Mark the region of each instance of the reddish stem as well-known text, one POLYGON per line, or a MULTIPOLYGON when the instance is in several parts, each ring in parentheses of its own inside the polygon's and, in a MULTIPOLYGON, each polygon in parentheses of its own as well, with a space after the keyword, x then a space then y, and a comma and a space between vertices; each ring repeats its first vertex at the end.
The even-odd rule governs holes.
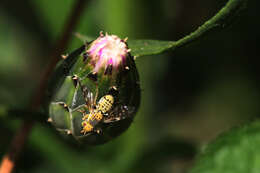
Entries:
MULTIPOLYGON (((71 38, 73 30, 78 22, 81 15, 84 10, 85 5, 88 0, 77 0, 70 15, 62 33, 61 38, 57 43, 54 49, 50 54, 51 60, 44 73, 40 81, 39 86, 36 91, 34 96, 32 97, 32 101, 30 105, 29 109, 35 111, 39 108, 43 100, 44 96, 44 91, 47 86, 47 81, 53 70, 60 59, 60 56, 64 51, 67 47, 71 38)), ((10 149, 8 153, 4 156, 2 162, 0 166, 0 173, 11 173, 15 167, 15 163, 23 149, 28 137, 29 137, 31 131, 34 124, 34 121, 24 121, 21 127, 17 131, 11 143, 10 149)))

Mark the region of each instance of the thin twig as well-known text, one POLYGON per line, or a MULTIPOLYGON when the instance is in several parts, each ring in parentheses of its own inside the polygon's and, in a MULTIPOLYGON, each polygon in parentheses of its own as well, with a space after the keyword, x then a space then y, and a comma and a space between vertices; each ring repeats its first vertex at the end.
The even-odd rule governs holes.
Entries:
POLYGON ((32 102, 31 104, 34 109, 40 105, 43 97, 44 96, 44 92, 42 92, 46 87, 47 81, 50 75, 58 62, 61 58, 61 54, 64 52, 68 45, 71 39, 72 34, 75 27, 83 11, 85 4, 88 1, 86 0, 78 0, 74 7, 74 8, 70 16, 69 15, 69 19, 64 28, 64 30, 60 40, 57 43, 52 53, 51 54, 51 61, 46 69, 38 89, 37 90, 36 95, 33 97, 32 102))
MULTIPOLYGON (((40 81, 39 86, 36 91, 34 96, 32 97, 32 101, 29 108, 30 110, 35 111, 39 108, 44 98, 44 92, 47 86, 47 81, 51 73, 60 59, 60 56, 64 51, 67 47, 71 38, 73 30, 74 30, 77 23, 84 10, 87 0, 77 0, 70 15, 62 33, 61 38, 57 43, 53 51, 50 53, 51 61, 47 67, 40 81)), ((0 166, 0 173, 10 173, 14 170, 15 163, 23 149, 27 139, 35 122, 31 121, 24 121, 21 127, 17 131, 12 141, 9 152, 4 156, 2 162, 0 166)))

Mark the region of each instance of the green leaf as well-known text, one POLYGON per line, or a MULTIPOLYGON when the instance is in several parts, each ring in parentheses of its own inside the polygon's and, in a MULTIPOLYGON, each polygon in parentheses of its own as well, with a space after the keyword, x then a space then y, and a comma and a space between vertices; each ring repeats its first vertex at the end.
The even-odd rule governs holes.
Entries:
POLYGON ((241 11, 245 6, 247 0, 229 0, 225 6, 214 16, 203 24, 202 26, 198 27, 198 29, 186 36, 182 38, 177 41, 168 41, 146 40, 137 40, 129 41, 129 46, 132 51, 131 54, 136 57, 140 57, 141 56, 158 54, 171 49, 171 50, 175 50, 175 48, 183 46, 197 39, 213 29, 219 27, 223 27, 241 11))
POLYGON ((152 55, 159 54, 169 49, 173 49, 176 47, 175 42, 171 41, 167 41, 151 40, 129 40, 128 43, 128 45, 131 50, 131 55, 138 57, 148 55, 152 55))
MULTIPOLYGON (((207 21, 196 30, 188 35, 176 41, 170 41, 148 40, 129 40, 128 43, 129 47, 131 50, 131 54, 136 57, 140 57, 142 56, 159 54, 169 50, 174 50, 179 47, 183 46, 199 38, 204 35, 208 32, 216 28, 222 28, 228 24, 229 24, 231 20, 235 18, 245 6, 247 0, 229 0, 226 4, 217 14, 207 21)), ((94 37, 85 36, 78 33, 74 34, 81 40, 85 41, 90 41, 89 38, 93 38, 94 37)))
POLYGON ((213 143, 208 145, 208 146, 198 159, 197 163, 190 173, 259 173, 260 167, 260 121, 238 128, 235 128, 225 134, 222 135, 216 139, 213 143))
POLYGON ((79 48, 75 50, 63 61, 58 64, 54 72, 48 82, 48 90, 47 88, 46 98, 45 102, 48 103, 51 98, 52 95, 57 92, 57 90, 63 82, 68 74, 71 68, 75 63, 78 57, 85 49, 85 45, 84 45, 79 48))

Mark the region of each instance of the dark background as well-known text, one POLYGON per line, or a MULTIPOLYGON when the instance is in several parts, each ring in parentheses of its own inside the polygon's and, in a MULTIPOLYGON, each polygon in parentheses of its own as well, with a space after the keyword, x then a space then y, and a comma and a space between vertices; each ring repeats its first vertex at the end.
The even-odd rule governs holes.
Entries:
MULTIPOLYGON (((29 139, 25 150, 18 163, 16 172, 60 172, 64 173, 77 172, 108 173, 125 172, 167 172, 184 173, 193 165, 196 154, 209 142, 215 139, 218 134, 230 128, 258 118, 259 114, 260 88, 259 80, 258 45, 260 33, 260 22, 257 18, 257 11, 260 4, 257 0, 250 0, 247 9, 234 19, 231 24, 209 33, 198 40, 175 51, 153 56, 140 57, 136 61, 140 75, 142 91, 142 101, 140 109, 133 124, 127 132, 105 145, 93 147, 80 147, 66 143, 52 128, 40 123, 36 124, 29 139)), ((59 37, 66 20, 74 3, 74 0, 64 0, 48 1, 44 0, 30 1, 14 1, 0 1, 0 157, 5 153, 16 130, 21 123, 21 114, 17 118, 4 114, 6 107, 23 108, 27 106, 43 71, 49 61, 48 55, 55 42, 59 37)), ((223 0, 163 0, 159 1, 145 0, 93 0, 88 5, 75 31, 87 35, 97 37, 100 30, 131 39, 177 40, 193 31, 216 13, 227 2, 223 0)), ((71 44, 64 54, 68 53, 82 45, 82 41, 73 36, 71 44)))

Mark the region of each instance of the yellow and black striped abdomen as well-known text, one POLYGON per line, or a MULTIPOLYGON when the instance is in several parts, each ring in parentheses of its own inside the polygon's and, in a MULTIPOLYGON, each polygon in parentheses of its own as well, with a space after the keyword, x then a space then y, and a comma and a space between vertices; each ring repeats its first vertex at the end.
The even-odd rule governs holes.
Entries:
POLYGON ((112 107, 114 102, 114 97, 111 95, 106 95, 102 97, 99 101, 97 105, 97 106, 96 110, 99 111, 101 111, 103 114, 108 112, 112 107))

